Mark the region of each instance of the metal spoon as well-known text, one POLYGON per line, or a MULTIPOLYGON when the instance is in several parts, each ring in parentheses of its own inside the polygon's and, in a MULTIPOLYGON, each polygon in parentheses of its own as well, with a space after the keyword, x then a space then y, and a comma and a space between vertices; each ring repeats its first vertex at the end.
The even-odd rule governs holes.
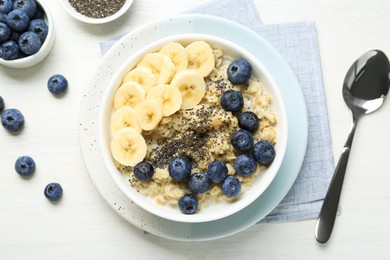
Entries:
POLYGON ((348 137, 337 165, 318 218, 316 226, 315 235, 318 242, 322 243, 326 243, 330 237, 334 224, 347 165, 348 160, 356 127, 359 120, 363 115, 370 113, 378 109, 383 103, 388 93, 390 85, 390 67, 389 60, 383 52, 378 50, 373 50, 365 53, 352 64, 345 77, 343 85, 343 96, 346 103, 352 113, 352 126, 348 137))

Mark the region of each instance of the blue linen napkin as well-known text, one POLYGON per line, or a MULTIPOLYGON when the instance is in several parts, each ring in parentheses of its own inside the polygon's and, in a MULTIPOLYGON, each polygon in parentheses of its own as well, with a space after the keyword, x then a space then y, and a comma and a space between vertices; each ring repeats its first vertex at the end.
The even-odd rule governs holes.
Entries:
MULTIPOLYGON (((324 91, 316 29, 314 22, 302 22, 285 24, 263 25, 259 14, 253 0, 228 0, 222 1, 214 0, 187 12, 189 13, 198 13, 219 16, 239 23, 255 31, 268 41, 276 48, 289 64, 299 81, 305 98, 308 114, 308 146, 300 172, 292 188, 278 206, 268 215, 258 223, 271 223, 303 220, 317 218, 331 178, 334 170, 334 166, 325 95, 324 91)), ((121 35, 100 43, 102 53, 106 52, 122 35, 121 35)))

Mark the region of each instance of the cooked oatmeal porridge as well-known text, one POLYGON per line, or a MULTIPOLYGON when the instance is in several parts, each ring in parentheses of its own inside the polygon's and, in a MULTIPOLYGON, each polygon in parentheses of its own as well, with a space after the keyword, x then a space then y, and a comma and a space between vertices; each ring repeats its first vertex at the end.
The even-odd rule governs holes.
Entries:
MULTIPOLYGON (((212 67, 208 73, 200 70, 205 86, 204 93, 192 93, 190 98, 179 86, 174 84, 176 75, 182 72, 192 71, 197 69, 191 62, 191 51, 187 51, 188 61, 186 65, 180 63, 184 58, 176 57, 163 48, 158 53, 168 56, 174 65, 173 72, 167 72, 168 76, 160 75, 154 69, 158 65, 142 66, 143 60, 125 76, 120 89, 130 81, 142 89, 131 87, 142 94, 135 94, 130 103, 123 105, 125 101, 115 98, 114 105, 115 112, 112 117, 112 125, 115 120, 115 113, 125 107, 131 107, 130 116, 122 116, 121 123, 111 128, 112 141, 121 130, 118 128, 132 128, 142 136, 146 145, 144 153, 135 155, 136 161, 132 160, 128 163, 120 162, 115 155, 115 147, 111 146, 112 151, 117 167, 124 175, 129 176, 129 185, 140 193, 155 199, 157 204, 177 207, 179 199, 185 195, 193 193, 188 186, 187 182, 178 182, 171 177, 168 168, 171 160, 179 156, 186 158, 191 162, 191 174, 200 172, 207 173, 209 163, 217 159, 224 162, 230 176, 235 176, 241 183, 241 194, 246 190, 250 189, 256 178, 268 167, 258 164, 254 173, 249 176, 242 176, 235 171, 234 164, 238 156, 245 153, 234 148, 231 140, 233 132, 240 128, 236 114, 225 110, 221 105, 221 97, 226 90, 235 90, 241 93, 244 101, 241 112, 250 111, 254 112, 259 120, 259 127, 251 133, 255 143, 261 140, 269 141, 274 146, 277 141, 277 115, 271 108, 272 98, 264 89, 263 83, 252 75, 244 85, 235 85, 230 82, 227 75, 228 67, 235 59, 226 55, 219 49, 211 48, 212 54, 212 67), (165 108, 163 100, 153 99, 153 105, 163 112, 151 109, 147 105, 140 109, 149 98, 153 97, 153 91, 157 93, 159 98, 166 95, 162 92, 152 90, 156 85, 173 86, 180 89, 182 96, 181 105, 175 105, 174 95, 169 91, 170 102, 165 108), (148 181, 140 181, 134 174, 135 164, 142 161, 149 162, 153 167, 153 175, 148 181), (140 112, 149 110, 153 110, 146 116, 154 125, 150 126, 144 122, 145 118, 139 118, 140 112), (129 74, 136 69, 141 70, 145 68, 151 69, 143 71, 144 75, 137 77, 129 74), (194 96, 199 101, 193 101, 194 96)), ((223 200, 232 202, 241 196, 230 197, 225 195, 219 183, 211 183, 211 187, 207 192, 195 195, 199 203, 198 210, 206 207, 211 203, 223 200)), ((142 149, 138 147, 131 149, 142 149)))

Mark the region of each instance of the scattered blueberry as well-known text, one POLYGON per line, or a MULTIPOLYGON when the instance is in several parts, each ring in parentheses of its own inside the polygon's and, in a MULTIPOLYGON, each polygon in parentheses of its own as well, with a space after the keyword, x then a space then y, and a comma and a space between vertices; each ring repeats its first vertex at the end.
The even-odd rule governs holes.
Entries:
POLYGON ((241 185, 240 180, 233 176, 229 176, 225 178, 221 184, 221 187, 222 191, 226 196, 231 197, 237 197, 241 190, 241 185))
POLYGON ((42 19, 35 19, 30 21, 27 31, 35 32, 39 36, 42 43, 43 43, 47 36, 48 32, 48 27, 44 20, 42 19))
POLYGON ((191 172, 191 163, 185 158, 180 156, 175 158, 170 162, 168 169, 169 173, 172 178, 173 179, 178 182, 183 182, 188 180, 190 176, 191 172))
POLYGON ((254 142, 253 138, 250 132, 247 131, 242 129, 241 129, 234 131, 231 138, 231 142, 234 148, 239 151, 248 151, 251 149, 252 149, 254 142))
POLYGON ((29 18, 32 18, 34 16, 37 9, 37 5, 35 1, 36 0, 15 0, 13 4, 13 9, 16 10, 22 10, 26 12, 28 14, 29 18))
POLYGON ((242 109, 244 104, 244 100, 242 95, 239 91, 233 90, 232 91, 231 89, 224 92, 221 97, 221 106, 225 109, 223 110, 234 112, 238 112, 242 109))
POLYGON ((19 31, 25 31, 28 27, 28 26, 30 19, 28 15, 25 11, 18 9, 14 10, 13 10, 7 14, 7 24, 12 30, 19 31))
POLYGON ((5 105, 4 100, 0 95, 0 114, 4 111, 5 105))
POLYGON ((218 183, 222 182, 222 180, 226 178, 228 174, 228 169, 225 163, 219 160, 215 160, 208 165, 207 174, 210 179, 213 183, 218 183))
POLYGON ((17 58, 19 53, 19 49, 18 44, 14 41, 10 40, 5 42, 1 45, 1 57, 5 60, 12 60, 17 58))
POLYGON ((268 165, 272 162, 275 157, 275 151, 274 146, 270 142, 265 140, 261 140, 254 145, 253 152, 254 159, 260 164, 263 165, 268 165))
POLYGON ((2 22, 0 22, 0 43, 7 41, 10 37, 11 33, 11 31, 7 24, 2 22))
POLYGON ((1 123, 5 129, 12 133, 16 133, 17 132, 21 129, 24 124, 24 117, 20 111, 21 110, 15 109, 7 109, 2 113, 1 118, 1 123))
POLYGON ((28 176, 32 175, 35 171, 35 163, 33 159, 31 157, 27 156, 22 156, 18 158, 15 163, 15 169, 17 173, 23 176, 28 176))
POLYGON ((28 55, 30 55, 34 54, 38 52, 42 44, 42 43, 37 33, 26 31, 28 32, 24 32, 20 37, 18 41, 19 49, 24 53, 28 55))
POLYGON ((49 78, 47 85, 50 92, 56 95, 58 95, 62 94, 66 90, 68 86, 68 82, 66 78, 63 75, 59 74, 55 74, 49 78))
POLYGON ((191 175, 189 180, 188 185, 189 189, 195 194, 201 194, 207 192, 211 187, 211 182, 206 173, 199 172, 191 175))
POLYGON ((148 181, 152 178, 154 173, 154 169, 152 165, 148 162, 139 162, 134 168, 134 174, 136 178, 140 181, 145 182, 143 181, 148 181))
POLYGON ((228 67, 227 72, 228 80, 233 84, 237 85, 241 85, 247 83, 251 75, 252 71, 252 67, 250 63, 246 60, 242 58, 241 58, 232 62, 228 67))
POLYGON ((196 211, 198 206, 198 202, 197 198, 193 195, 189 194, 187 194, 185 195, 179 199, 178 204, 179 208, 183 214, 194 214, 196 211))
POLYGON ((255 159, 248 155, 244 154, 237 157, 234 163, 234 168, 237 174, 241 175, 242 176, 249 176, 253 174, 256 170, 257 166, 255 159))
POLYGON ((56 201, 61 198, 63 191, 63 190, 60 184, 56 183, 50 183, 45 187, 44 192, 45 197, 51 201, 56 201))
POLYGON ((0 13, 7 14, 13 9, 13 1, 11 0, 0 0, 0 13))
POLYGON ((257 130, 259 126, 259 119, 255 113, 251 111, 245 111, 238 116, 238 121, 239 127, 250 132, 253 132, 257 130))

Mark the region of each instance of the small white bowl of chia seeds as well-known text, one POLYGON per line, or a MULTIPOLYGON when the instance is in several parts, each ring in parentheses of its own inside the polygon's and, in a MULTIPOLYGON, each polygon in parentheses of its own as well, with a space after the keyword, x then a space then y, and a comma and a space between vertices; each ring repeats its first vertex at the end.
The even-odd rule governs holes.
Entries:
POLYGON ((71 16, 80 21, 85 23, 94 24, 101 24, 110 22, 120 17, 129 9, 133 2, 133 0, 59 0, 64 8, 71 16))

